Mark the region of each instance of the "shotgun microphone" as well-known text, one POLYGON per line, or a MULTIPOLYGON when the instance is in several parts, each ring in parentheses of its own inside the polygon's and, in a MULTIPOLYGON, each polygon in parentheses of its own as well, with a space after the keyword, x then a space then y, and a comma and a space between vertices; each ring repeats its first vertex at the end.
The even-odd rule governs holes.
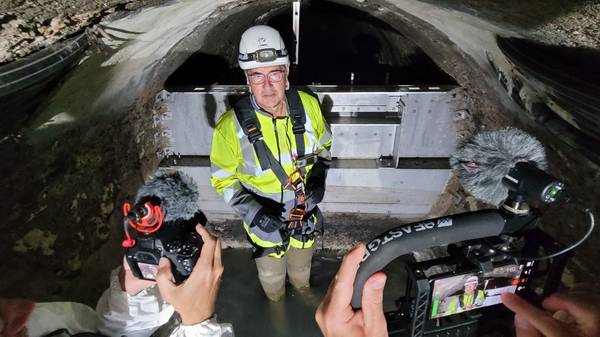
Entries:
POLYGON ((509 191, 512 190, 510 183, 514 184, 514 178, 512 172, 518 167, 526 167, 527 172, 536 169, 542 172, 547 169, 547 163, 543 146, 536 138, 518 129, 509 127, 497 130, 481 132, 464 142, 450 158, 450 164, 459 178, 466 191, 476 198, 487 203, 497 206, 505 200, 509 191), (519 163, 525 163, 530 165, 516 165, 519 163))
POLYGON ((185 220, 193 218, 196 213, 200 211, 198 203, 199 195, 197 184, 193 181, 191 177, 179 172, 172 173, 160 173, 141 187, 136 194, 135 204, 147 198, 158 198, 160 201, 160 205, 164 212, 164 221, 167 222, 179 220, 185 220))

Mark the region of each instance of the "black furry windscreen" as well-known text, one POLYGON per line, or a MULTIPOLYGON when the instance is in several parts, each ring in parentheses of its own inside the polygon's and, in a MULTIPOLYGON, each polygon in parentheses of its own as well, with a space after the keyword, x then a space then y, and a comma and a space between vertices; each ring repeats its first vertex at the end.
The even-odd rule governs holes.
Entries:
POLYGON ((160 172, 142 186, 138 191, 136 195, 135 202, 137 203, 140 199, 153 196, 158 197, 161 201, 161 206, 165 214, 164 222, 183 219, 185 220, 193 218, 196 212, 200 211, 198 202, 199 196, 198 187, 191 177, 180 172, 170 172, 168 173, 160 172))
POLYGON ((534 163, 538 168, 545 170, 547 166, 544 148, 537 139, 521 130, 514 128, 506 128, 497 130, 481 132, 466 140, 450 158, 450 165, 458 176, 465 190, 476 198, 487 203, 498 205, 507 197, 508 190, 502 183, 502 179, 517 162, 526 161, 534 163))

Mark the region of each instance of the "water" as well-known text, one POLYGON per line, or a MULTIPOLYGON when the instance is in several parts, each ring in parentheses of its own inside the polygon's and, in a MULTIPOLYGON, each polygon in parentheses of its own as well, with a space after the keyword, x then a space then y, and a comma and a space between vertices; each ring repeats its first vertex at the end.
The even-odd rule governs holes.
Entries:
MULTIPOLYGON (((223 261, 225 269, 216 308, 219 322, 227 322, 233 324, 236 336, 246 337, 261 336, 268 336, 272 337, 283 336, 289 337, 300 336, 306 337, 315 336, 322 336, 314 318, 315 311, 325 294, 341 262, 341 256, 337 256, 331 253, 316 252, 313 261, 311 275, 311 288, 307 290, 297 291, 288 283, 286 296, 279 302, 275 303, 269 301, 264 294, 259 282, 255 264, 251 257, 251 250, 229 249, 223 252, 223 261)), ((388 282, 386 286, 384 307, 388 310, 394 309, 393 302, 404 289, 404 284, 401 269, 401 265, 392 263, 386 269, 388 277, 388 282)))

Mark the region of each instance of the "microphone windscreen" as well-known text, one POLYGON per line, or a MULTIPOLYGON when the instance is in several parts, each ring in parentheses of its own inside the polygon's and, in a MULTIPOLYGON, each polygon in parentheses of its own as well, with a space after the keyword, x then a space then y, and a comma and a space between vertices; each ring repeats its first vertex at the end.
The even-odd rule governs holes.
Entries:
POLYGON ((187 220, 193 218, 195 213, 199 211, 199 206, 198 202, 199 196, 198 187, 192 178, 180 172, 171 172, 167 173, 159 173, 141 187, 136 194, 136 204, 141 198, 152 197, 158 197, 161 201, 161 206, 165 214, 164 219, 165 222, 175 220, 187 220))
POLYGON ((498 130, 486 131, 477 134, 464 142, 450 158, 450 164, 460 180, 465 190, 474 197, 487 203, 498 205, 505 200, 508 194, 508 189, 502 184, 502 179, 517 162, 525 161, 534 163, 538 168, 545 170, 547 166, 544 149, 541 143, 534 137, 516 128, 506 128, 498 130))

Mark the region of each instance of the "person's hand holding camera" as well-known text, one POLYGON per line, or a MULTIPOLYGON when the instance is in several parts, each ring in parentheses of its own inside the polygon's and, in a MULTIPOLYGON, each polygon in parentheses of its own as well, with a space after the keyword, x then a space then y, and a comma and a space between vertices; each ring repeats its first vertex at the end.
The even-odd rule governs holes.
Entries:
POLYGON ((354 311, 351 306, 353 287, 358 268, 366 249, 365 244, 361 244, 349 252, 344 258, 339 270, 331 284, 325 297, 317 309, 316 314, 316 320, 322 332, 325 337, 381 337, 388 336, 387 326, 383 310, 383 291, 386 280, 385 274, 379 272, 372 275, 367 281, 363 289, 362 304, 362 309, 354 311))
POLYGON ((502 301, 506 307, 515 313, 515 328, 517 337, 595 337, 600 336, 600 296, 592 292, 574 293, 569 296, 554 293, 542 302, 542 309, 538 308, 513 293, 506 293, 502 295, 502 301))
POLYGON ((174 285, 170 262, 167 258, 161 258, 157 275, 156 281, 162 296, 166 302, 172 305, 179 314, 184 325, 193 325, 204 321, 211 318, 214 313, 214 308, 218 292, 220 280, 224 269, 221 258, 221 240, 212 236, 202 225, 197 225, 196 230, 200 235, 204 242, 200 256, 193 270, 188 279, 179 285, 174 285))
POLYGON ((119 273, 119 280, 122 290, 129 294, 130 296, 134 296, 138 294, 147 288, 154 286, 157 282, 145 280, 135 277, 129 266, 125 257, 124 256, 122 267, 119 273))

